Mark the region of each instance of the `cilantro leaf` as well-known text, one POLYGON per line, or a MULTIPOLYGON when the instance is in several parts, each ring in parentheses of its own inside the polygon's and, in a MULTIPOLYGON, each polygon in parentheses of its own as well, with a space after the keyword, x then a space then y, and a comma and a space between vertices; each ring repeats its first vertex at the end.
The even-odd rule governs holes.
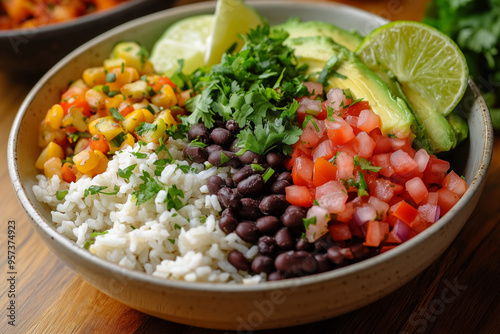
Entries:
POLYGON ((177 210, 181 209, 184 205, 182 201, 180 200, 184 198, 184 192, 180 189, 178 189, 176 185, 173 185, 167 189, 167 196, 165 200, 167 204, 167 209, 169 210, 173 209, 177 210))
POLYGON ((143 175, 140 177, 143 183, 139 185, 139 189, 133 192, 133 196, 137 199, 136 205, 140 205, 146 202, 157 195, 159 191, 163 189, 161 185, 147 172, 143 170, 143 175))
POLYGON ((135 164, 131 165, 122 170, 122 169, 119 168, 118 171, 118 176, 122 177, 123 178, 128 181, 129 181, 130 176, 133 174, 133 171, 137 165, 138 164, 135 164))
POLYGON ((371 165, 371 161, 362 157, 360 157, 356 155, 353 159, 355 167, 356 166, 358 166, 363 170, 377 173, 378 172, 380 171, 382 167, 376 166, 371 165))

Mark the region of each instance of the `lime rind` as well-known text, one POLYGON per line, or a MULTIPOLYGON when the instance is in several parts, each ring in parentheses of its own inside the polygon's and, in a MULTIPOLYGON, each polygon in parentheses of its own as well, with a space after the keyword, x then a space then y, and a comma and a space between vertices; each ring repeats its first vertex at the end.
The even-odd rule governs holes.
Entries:
POLYGON ((449 114, 456 106, 464 95, 468 82, 468 69, 465 57, 453 40, 433 27, 418 22, 408 21, 396 21, 376 29, 367 36, 356 51, 368 67, 372 68, 380 64, 393 72, 402 86, 403 91, 415 108, 427 108, 431 106, 444 115, 449 114))

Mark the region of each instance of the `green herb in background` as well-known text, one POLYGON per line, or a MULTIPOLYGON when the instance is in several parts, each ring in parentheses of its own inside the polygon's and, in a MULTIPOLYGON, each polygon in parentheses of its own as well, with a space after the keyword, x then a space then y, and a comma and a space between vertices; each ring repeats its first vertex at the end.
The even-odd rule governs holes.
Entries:
POLYGON ((432 0, 428 5, 424 22, 435 27, 448 35, 455 40, 467 59, 471 77, 481 90, 490 109, 494 128, 500 131, 500 58, 499 54, 500 46, 500 0, 488 0, 484 1, 470 0, 432 0))

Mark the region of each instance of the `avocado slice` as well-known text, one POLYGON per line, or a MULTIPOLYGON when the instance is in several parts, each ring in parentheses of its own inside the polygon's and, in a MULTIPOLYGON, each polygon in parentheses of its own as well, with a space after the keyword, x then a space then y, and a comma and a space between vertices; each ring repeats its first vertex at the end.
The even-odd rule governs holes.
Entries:
POLYGON ((316 36, 324 36, 329 37, 336 43, 341 45, 354 52, 361 43, 363 39, 361 35, 354 31, 347 31, 330 23, 319 21, 310 21, 302 22, 298 17, 293 17, 283 24, 275 26, 272 29, 282 29, 289 33, 289 38, 316 36))
POLYGON ((331 38, 323 36, 288 38, 286 43, 295 50, 295 54, 298 58, 299 65, 308 64, 308 72, 313 79, 318 78, 318 73, 322 72, 326 65, 331 66, 325 89, 329 90, 333 88, 349 89, 355 99, 361 98, 369 102, 373 111, 380 116, 382 133, 386 135, 393 134, 400 138, 410 137, 413 141, 414 135, 411 130, 416 122, 414 117, 404 101, 393 94, 385 82, 367 67, 355 54, 344 47, 334 42, 331 38))
POLYGON ((430 153, 435 153, 448 151, 455 147, 462 140, 467 137, 468 131, 468 127, 466 121, 457 114, 447 117, 436 111, 431 110, 421 105, 412 105, 404 93, 401 85, 394 74, 377 63, 377 65, 368 67, 384 81, 395 95, 404 100, 408 107, 415 117, 416 123, 412 130, 416 135, 415 146, 426 149, 430 153), (449 123, 453 118, 454 126, 449 123))

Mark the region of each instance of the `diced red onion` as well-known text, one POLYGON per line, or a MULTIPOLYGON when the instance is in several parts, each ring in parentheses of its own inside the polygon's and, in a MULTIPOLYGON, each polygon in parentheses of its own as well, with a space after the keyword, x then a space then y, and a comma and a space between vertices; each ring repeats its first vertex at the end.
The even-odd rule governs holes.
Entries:
POLYGON ((440 208, 437 204, 436 206, 435 215, 434 222, 437 222, 435 221, 439 220, 440 216, 440 208))
POLYGON ((299 106, 297 110, 299 112, 305 113, 306 112, 311 111, 317 114, 318 113, 322 110, 321 102, 319 101, 305 97, 299 102, 299 106))
POLYGON ((370 205, 366 205, 361 207, 360 207, 355 210, 353 217, 358 226, 362 226, 363 225, 367 222, 375 219, 377 215, 376 211, 374 207, 370 205))
POLYGON ((425 149, 419 149, 415 154, 414 159, 417 164, 418 167, 417 168, 419 172, 423 172, 426 168, 429 160, 429 155, 425 149))
POLYGON ((411 230, 409 226, 401 220, 398 219, 394 226, 393 231, 394 234, 403 242, 407 241, 409 239, 410 231, 411 230))
POLYGON ((316 96, 324 94, 323 93, 323 86, 321 83, 313 82, 304 82, 303 85, 307 87, 308 91, 312 94, 313 94, 310 98, 314 99, 316 96))

